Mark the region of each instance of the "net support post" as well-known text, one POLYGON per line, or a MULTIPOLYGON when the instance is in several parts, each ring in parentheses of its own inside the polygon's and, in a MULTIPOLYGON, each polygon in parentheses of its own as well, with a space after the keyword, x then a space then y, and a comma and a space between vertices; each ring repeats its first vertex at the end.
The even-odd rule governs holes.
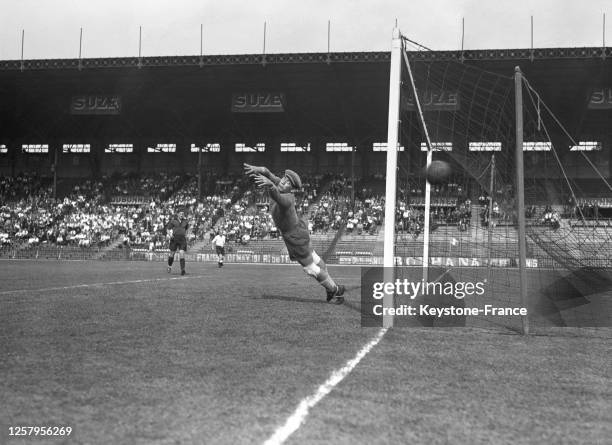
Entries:
MULTIPOLYGON (((383 261, 385 282, 394 282, 395 278, 394 267, 395 245, 395 218, 396 196, 397 151, 398 139, 399 113, 400 104, 402 43, 400 30, 396 26, 393 30, 390 71, 388 122, 386 172, 385 214, 384 227, 384 248, 383 261)), ((394 306, 394 293, 385 293, 383 300, 383 308, 389 308, 394 306)), ((385 311, 383 315, 383 328, 393 327, 393 317, 385 311)))
POLYGON ((493 200, 494 187, 495 175, 495 154, 493 153, 491 157, 490 166, 490 181, 489 188, 488 211, 487 244, 488 259, 487 264, 487 282, 490 287, 491 281, 491 266, 492 252, 493 220, 492 216, 493 206, 494 201, 493 200))
MULTIPOLYGON (((429 254, 429 248, 431 224, 431 185, 426 176, 425 181, 425 200, 424 215, 423 244, 422 267, 422 278, 424 282, 428 282, 429 254)), ((429 143, 428 146, 425 171, 427 172, 433 160, 433 149, 429 143)))
MULTIPOLYGON (((515 107, 516 129, 515 164, 516 162, 516 203, 518 230, 519 264, 519 273, 521 305, 526 308, 528 307, 526 273, 526 231, 525 214, 524 191, 524 175, 523 152, 523 108, 522 85, 522 74, 520 67, 516 66, 514 75, 515 89, 515 107)), ((522 331, 524 335, 529 334, 528 314, 522 317, 522 331)))

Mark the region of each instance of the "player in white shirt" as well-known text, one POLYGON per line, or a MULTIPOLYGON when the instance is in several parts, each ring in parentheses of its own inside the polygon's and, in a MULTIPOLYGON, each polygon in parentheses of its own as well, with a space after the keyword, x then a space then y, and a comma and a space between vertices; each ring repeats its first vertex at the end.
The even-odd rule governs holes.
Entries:
POLYGON ((225 254, 225 250, 224 248, 226 240, 225 232, 218 232, 212 241, 212 245, 215 250, 218 257, 218 266, 219 268, 223 267, 223 263, 225 254))

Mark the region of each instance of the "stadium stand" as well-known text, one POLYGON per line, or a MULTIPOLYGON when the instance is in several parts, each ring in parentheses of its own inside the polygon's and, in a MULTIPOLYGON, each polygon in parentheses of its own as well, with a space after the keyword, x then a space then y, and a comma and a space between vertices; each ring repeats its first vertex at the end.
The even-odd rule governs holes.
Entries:
MULTIPOLYGON (((273 255, 286 255, 285 247, 269 215, 267 198, 239 174, 220 176, 208 171, 204 178, 203 196, 198 199, 198 177, 192 174, 170 175, 162 173, 147 175, 120 175, 77 181, 62 180, 63 196, 54 199, 51 179, 25 173, 0 179, 0 256, 29 258, 130 259, 137 252, 167 252, 167 223, 178 210, 183 210, 190 221, 189 244, 192 253, 210 252, 210 240, 216 231, 225 231, 228 238, 228 252, 273 255)), ((378 193, 380 178, 372 177, 355 183, 354 191, 350 180, 340 175, 304 175, 304 189, 297 196, 297 210, 308 218, 315 248, 333 263, 341 257, 374 257, 382 255, 382 228, 384 217, 384 198, 378 193)), ((432 195, 430 255, 436 257, 516 257, 517 244, 514 226, 515 215, 502 213, 496 201, 490 213, 488 207, 488 197, 481 192, 471 200, 456 182, 435 188, 432 195), (491 243, 487 238, 490 221, 492 225, 491 243)), ((577 225, 576 218, 582 212, 585 233, 600 225, 612 225, 612 199, 594 195, 593 199, 573 203, 568 201, 530 207, 527 211, 528 222, 545 230, 558 230, 562 224, 577 225)), ((396 208, 396 255, 410 257, 422 256, 423 200, 418 185, 409 184, 401 189, 396 208)), ((546 254, 534 243, 528 243, 528 256, 545 258, 546 254)))

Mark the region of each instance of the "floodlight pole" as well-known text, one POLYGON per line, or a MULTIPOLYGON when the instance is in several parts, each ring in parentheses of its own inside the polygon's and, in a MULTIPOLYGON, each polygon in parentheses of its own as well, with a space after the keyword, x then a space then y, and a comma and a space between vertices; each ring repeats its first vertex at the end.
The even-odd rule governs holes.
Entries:
POLYGON ((531 31, 530 40, 530 61, 533 62, 534 58, 534 42, 533 38, 534 34, 534 27, 533 14, 531 17, 531 23, 530 27, 531 31))
POLYGON ((81 70, 82 68, 82 42, 83 30, 81 26, 80 30, 79 49, 79 56, 78 69, 81 70))
MULTIPOLYGON (((396 25, 393 31, 390 70, 390 78, 387 147, 386 182, 384 231, 384 255, 383 259, 384 273, 384 279, 386 283, 395 281, 394 265, 396 192, 397 155, 401 78, 402 40, 400 32, 396 25)), ((394 293, 385 293, 383 300, 383 307, 388 308, 394 307, 394 293)), ((393 327, 393 315, 388 315, 386 310, 383 316, 383 327, 393 327)))
POLYGON ((351 151, 351 182, 352 186, 351 191, 351 206, 354 207, 355 203, 355 179, 354 170, 355 156, 356 144, 352 144, 354 145, 351 151))
MULTIPOLYGON (((518 65, 515 69, 514 81, 515 85, 516 140, 515 154, 517 187, 516 188, 516 204, 518 228, 519 266, 521 306, 527 309, 526 268, 526 231, 525 214, 524 191, 523 139, 523 109, 522 86, 522 73, 518 65)), ((528 315, 522 317, 522 330, 524 335, 529 334, 528 315)))
POLYGON ((139 36, 138 55, 138 63, 137 65, 139 69, 142 68, 142 50, 141 52, 142 46, 142 26, 139 26, 139 36))
POLYGON ((603 20, 602 39, 602 59, 606 59, 606 15, 604 12, 603 16, 603 20))
POLYGON ((25 66, 24 63, 24 45, 25 31, 26 30, 22 29, 21 38, 21 59, 20 70, 23 71, 24 71, 25 66))
POLYGON ((200 27, 200 51, 199 66, 201 69, 204 65, 203 60, 203 24, 201 24, 200 27))
POLYGON ((57 200, 57 176, 58 156, 58 149, 56 145, 54 152, 53 174, 53 198, 57 200))
POLYGON ((199 146, 198 155, 198 200, 201 200, 202 196, 202 148, 203 147, 199 146))

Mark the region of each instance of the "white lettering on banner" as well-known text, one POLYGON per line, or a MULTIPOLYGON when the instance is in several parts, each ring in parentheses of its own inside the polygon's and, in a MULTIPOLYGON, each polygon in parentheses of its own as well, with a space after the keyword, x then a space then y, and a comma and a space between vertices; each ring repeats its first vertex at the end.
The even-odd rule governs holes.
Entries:
POLYGON ((408 266, 422 266, 423 260, 422 262, 422 257, 406 257, 405 260, 405 264, 408 266))
POLYGON ((284 93, 276 92, 255 92, 253 93, 236 93, 232 95, 231 112, 284 112, 285 97, 284 93))
POLYGON ((537 268, 538 266, 538 260, 536 259, 526 259, 526 267, 533 268, 537 268))
POLYGON ((589 100, 588 107, 590 109, 612 109, 612 87, 602 87, 598 88, 592 90, 589 100))
MULTIPOLYGON (((279 264, 298 264, 290 260, 289 255, 257 254, 249 253, 247 254, 226 254, 226 263, 256 263, 279 264)), ((487 265, 488 259, 481 258, 430 257, 430 265, 435 265, 449 267, 482 267, 487 265)), ((337 256, 338 264, 345 265, 357 265, 370 266, 383 264, 383 258, 378 256, 371 257, 349 256, 337 256)), ((145 259, 149 261, 164 261, 168 258, 165 252, 150 252, 144 249, 133 249, 134 253, 141 255, 139 259, 145 259)), ((189 261, 208 262, 217 262, 217 255, 213 253, 197 254, 191 254, 187 253, 185 258, 189 261)), ((492 258, 489 263, 494 267, 518 267, 519 259, 501 258, 492 258)), ((422 257, 395 257, 396 266, 422 266, 422 257)), ((525 265, 529 268, 539 268, 538 258, 528 258, 525 265)))
MULTIPOLYGON (((445 90, 426 90, 418 95, 419 101, 423 110, 454 111, 460 109, 460 97, 458 92, 445 90)), ((403 102, 403 108, 409 111, 413 111, 417 109, 414 98, 414 95, 409 94, 403 102)))
POLYGON ((71 101, 70 110, 71 114, 120 114, 121 110, 121 97, 117 95, 107 95, 103 96, 91 95, 81 95, 77 96, 73 96, 71 101))
POLYGON ((429 260, 431 265, 440 266, 442 265, 442 258, 438 257, 430 257, 429 260))

